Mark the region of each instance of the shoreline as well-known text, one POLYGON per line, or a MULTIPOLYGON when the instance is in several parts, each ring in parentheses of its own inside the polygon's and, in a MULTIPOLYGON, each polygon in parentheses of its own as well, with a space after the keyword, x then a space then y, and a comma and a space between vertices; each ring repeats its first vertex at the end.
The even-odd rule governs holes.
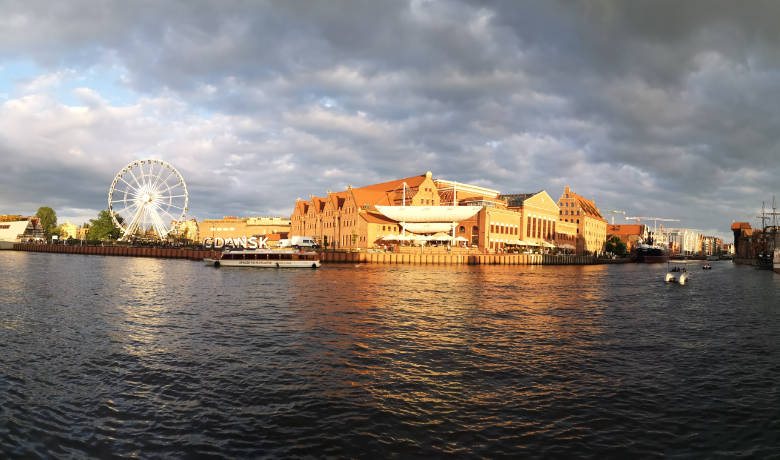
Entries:
MULTIPOLYGON (((401 264, 424 265, 589 265, 623 263, 632 263, 627 259, 597 259, 591 256, 535 254, 453 254, 370 252, 321 252, 321 263, 348 264, 401 264)), ((215 255, 222 251, 191 249, 117 246, 76 246, 17 243, 11 248, 16 251, 111 256, 169 258, 198 260, 215 255)))

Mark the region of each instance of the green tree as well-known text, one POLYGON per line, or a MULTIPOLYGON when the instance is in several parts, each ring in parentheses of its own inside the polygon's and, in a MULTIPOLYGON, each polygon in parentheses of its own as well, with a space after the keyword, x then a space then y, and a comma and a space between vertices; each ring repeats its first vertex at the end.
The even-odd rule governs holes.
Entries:
MULTIPOLYGON (((89 224, 88 237, 89 240, 101 240, 106 239, 117 240, 121 235, 121 230, 115 225, 111 216, 108 210, 102 210, 96 219, 91 219, 89 224)), ((121 216, 120 218, 119 217, 121 223, 121 216)))
POLYGON ((626 254, 626 244, 617 236, 613 236, 609 239, 608 239, 605 245, 605 252, 611 253, 622 256, 626 254))
POLYGON ((56 213, 51 207, 45 206, 46 207, 41 207, 37 210, 36 215, 47 239, 53 234, 53 233, 57 226, 57 218, 56 213))

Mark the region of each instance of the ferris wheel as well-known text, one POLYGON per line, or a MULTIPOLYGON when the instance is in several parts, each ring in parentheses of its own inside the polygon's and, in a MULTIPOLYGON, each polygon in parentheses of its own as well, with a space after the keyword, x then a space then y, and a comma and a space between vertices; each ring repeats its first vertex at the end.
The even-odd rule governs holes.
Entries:
POLYGON ((134 160, 118 172, 111 185, 108 196, 108 208, 114 222, 122 231, 121 240, 125 240, 139 233, 144 233, 151 230, 161 239, 166 237, 175 224, 183 220, 187 211, 188 199, 187 187, 180 173, 170 164, 161 160, 134 160))

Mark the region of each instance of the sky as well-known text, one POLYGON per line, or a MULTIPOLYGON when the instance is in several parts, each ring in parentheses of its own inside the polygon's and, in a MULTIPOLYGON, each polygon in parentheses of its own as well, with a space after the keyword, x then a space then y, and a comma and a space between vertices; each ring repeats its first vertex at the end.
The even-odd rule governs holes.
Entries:
MULTIPOLYGON (((296 199, 431 172, 434 177, 485 186, 506 193, 546 192, 558 199, 565 185, 596 203, 611 222, 613 209, 629 215, 681 219, 665 225, 693 228, 731 240, 729 228, 733 220, 756 223, 762 203, 780 191, 780 49, 780 2, 686 1, 341 1, 67 1, 0 1, 0 213, 33 215, 40 206, 52 206, 62 222, 84 223, 106 207, 108 189, 116 173, 134 159, 165 159, 179 170, 189 187, 189 217, 290 215, 296 199)), ((616 214, 614 223, 633 223, 616 214)))

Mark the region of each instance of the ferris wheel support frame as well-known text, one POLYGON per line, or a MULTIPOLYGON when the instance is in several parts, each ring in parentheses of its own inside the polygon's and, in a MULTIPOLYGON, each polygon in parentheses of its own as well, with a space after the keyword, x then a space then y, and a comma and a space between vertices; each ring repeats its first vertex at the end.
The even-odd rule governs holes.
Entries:
POLYGON ((130 162, 117 173, 109 189, 108 200, 109 212, 114 223, 122 232, 121 242, 133 237, 140 230, 152 230, 160 239, 164 239, 173 229, 174 225, 184 220, 188 207, 188 191, 183 178, 176 168, 162 160, 147 159, 130 162), (172 224, 169 228, 163 219, 164 215, 170 216, 172 224), (121 209, 114 209, 114 203, 120 204, 121 209), (120 199, 113 199, 117 191, 120 199), (173 176, 174 182, 169 181, 173 176))

